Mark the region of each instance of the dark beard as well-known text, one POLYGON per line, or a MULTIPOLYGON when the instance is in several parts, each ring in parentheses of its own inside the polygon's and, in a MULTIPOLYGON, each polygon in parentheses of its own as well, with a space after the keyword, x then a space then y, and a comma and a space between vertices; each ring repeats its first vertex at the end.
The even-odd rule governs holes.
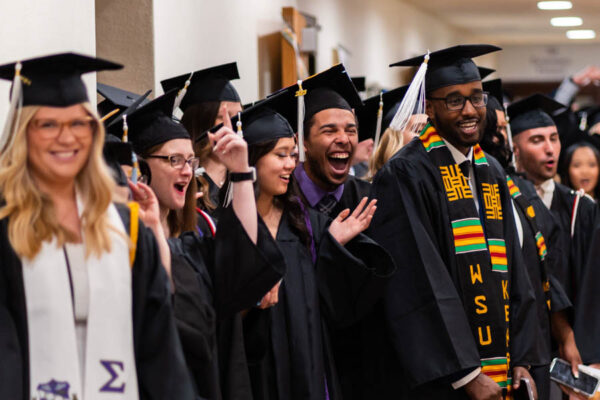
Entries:
POLYGON ((440 135, 454 146, 467 147, 471 147, 481 141, 482 137, 485 127, 485 119, 483 119, 483 124, 481 118, 478 127, 478 138, 476 141, 468 142, 463 141, 457 127, 451 123, 441 122, 442 120, 436 110, 434 113, 435 118, 430 120, 440 135))

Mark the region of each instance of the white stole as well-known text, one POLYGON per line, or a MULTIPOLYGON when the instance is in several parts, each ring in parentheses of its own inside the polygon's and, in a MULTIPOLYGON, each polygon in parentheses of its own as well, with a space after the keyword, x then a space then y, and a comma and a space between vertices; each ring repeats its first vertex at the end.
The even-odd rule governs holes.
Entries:
POLYGON ((89 309, 87 323, 87 336, 84 380, 80 375, 74 316, 68 270, 63 250, 54 240, 42 243, 42 249, 33 260, 22 259, 27 313, 29 348, 30 397, 37 400, 45 398, 79 400, 99 398, 109 400, 138 400, 138 392, 133 339, 131 272, 129 262, 129 248, 126 242, 127 235, 122 221, 115 206, 111 204, 107 211, 110 224, 123 235, 110 231, 112 247, 110 253, 103 253, 100 258, 91 255, 86 259, 89 281, 89 309))

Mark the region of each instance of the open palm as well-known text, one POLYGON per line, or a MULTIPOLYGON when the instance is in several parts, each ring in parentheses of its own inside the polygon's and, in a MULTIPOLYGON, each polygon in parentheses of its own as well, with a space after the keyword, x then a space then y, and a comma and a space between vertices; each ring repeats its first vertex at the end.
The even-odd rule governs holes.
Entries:
POLYGON ((369 227, 376 209, 377 200, 373 199, 367 206, 368 197, 364 197, 352 213, 350 215, 350 209, 346 209, 341 212, 330 225, 329 230, 330 233, 340 244, 344 245, 369 227))

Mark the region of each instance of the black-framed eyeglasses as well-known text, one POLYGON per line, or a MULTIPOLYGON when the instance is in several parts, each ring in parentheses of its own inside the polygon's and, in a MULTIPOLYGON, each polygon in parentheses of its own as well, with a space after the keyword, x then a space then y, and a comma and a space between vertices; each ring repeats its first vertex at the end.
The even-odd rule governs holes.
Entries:
POLYGON ((166 160, 170 162, 171 167, 178 169, 182 169, 186 163, 191 167, 192 171, 195 171, 199 166, 199 157, 192 157, 186 160, 183 155, 177 154, 173 155, 150 155, 145 158, 154 158, 166 160))
POLYGON ((488 92, 479 92, 466 97, 460 94, 451 94, 445 97, 441 98, 428 97, 428 99, 433 100, 444 100, 446 107, 449 111, 461 111, 464 107, 468 99, 474 108, 479 108, 487 106, 488 96, 488 92))

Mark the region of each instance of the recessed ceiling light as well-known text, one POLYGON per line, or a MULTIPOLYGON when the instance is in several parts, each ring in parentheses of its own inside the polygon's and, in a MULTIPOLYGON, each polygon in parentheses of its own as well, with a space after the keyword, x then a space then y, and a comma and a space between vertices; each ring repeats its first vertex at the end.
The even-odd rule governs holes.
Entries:
POLYGON ((572 5, 571 1, 540 1, 536 4, 540 10, 564 10, 571 9, 572 5))
POLYGON ((577 17, 556 17, 551 19, 551 26, 562 27, 577 26, 581 26, 583 22, 581 18, 577 17))
POLYGON ((566 36, 570 39, 593 39, 597 36, 594 30, 569 30, 566 32, 566 36))

